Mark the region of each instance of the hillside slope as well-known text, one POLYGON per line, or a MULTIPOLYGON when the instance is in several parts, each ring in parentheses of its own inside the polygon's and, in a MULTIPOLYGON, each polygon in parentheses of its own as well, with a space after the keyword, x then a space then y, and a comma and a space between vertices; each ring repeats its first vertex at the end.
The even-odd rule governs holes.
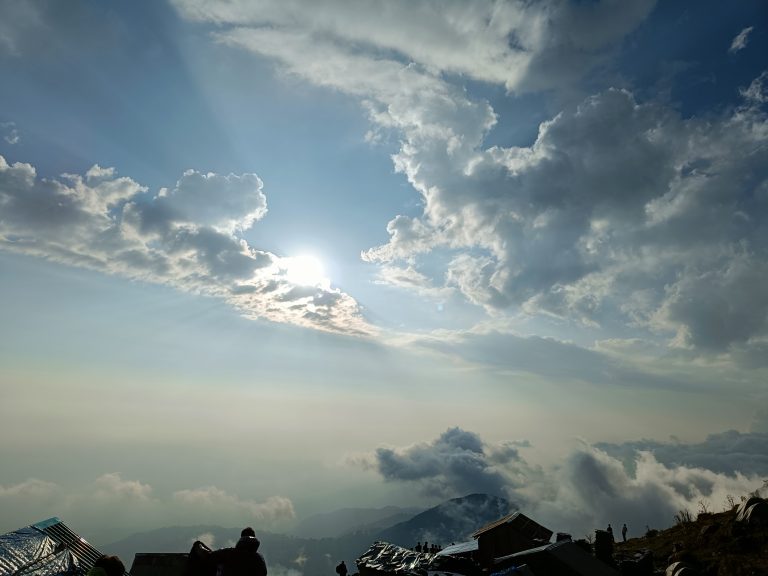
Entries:
POLYGON ((736 509, 714 514, 700 514, 696 520, 680 523, 668 529, 656 532, 652 530, 645 537, 632 539, 626 542, 616 544, 614 558, 618 561, 622 558, 628 558, 644 550, 649 550, 653 553, 654 565, 657 570, 664 570, 671 562, 684 561, 691 563, 704 576, 768 576, 768 527, 765 523, 759 526, 749 525, 736 521, 736 509))

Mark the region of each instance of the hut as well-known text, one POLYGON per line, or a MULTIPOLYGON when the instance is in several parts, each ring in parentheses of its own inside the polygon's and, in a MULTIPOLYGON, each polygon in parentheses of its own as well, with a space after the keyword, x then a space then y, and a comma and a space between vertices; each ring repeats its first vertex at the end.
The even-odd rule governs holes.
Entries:
POLYGON ((499 558, 548 543, 553 535, 552 531, 540 525, 520 512, 515 512, 485 526, 474 532, 471 536, 478 541, 478 561, 483 568, 489 568, 493 565, 494 559, 499 558))

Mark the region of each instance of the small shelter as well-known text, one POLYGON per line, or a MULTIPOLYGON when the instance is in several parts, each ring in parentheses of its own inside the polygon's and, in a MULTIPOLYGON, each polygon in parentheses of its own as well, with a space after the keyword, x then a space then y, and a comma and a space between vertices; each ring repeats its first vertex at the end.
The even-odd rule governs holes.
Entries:
POLYGON ((532 520, 520 512, 515 512, 485 526, 474 532, 471 536, 478 541, 478 559, 482 567, 487 568, 492 567, 494 559, 512 554, 548 543, 552 536, 553 532, 532 520))

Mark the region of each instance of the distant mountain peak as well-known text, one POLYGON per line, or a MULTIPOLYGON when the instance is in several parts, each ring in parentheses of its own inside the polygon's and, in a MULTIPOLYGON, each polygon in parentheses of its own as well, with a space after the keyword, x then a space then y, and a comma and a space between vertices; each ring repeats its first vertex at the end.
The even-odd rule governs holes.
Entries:
POLYGON ((426 541, 445 546, 452 543, 470 539, 472 533, 483 526, 500 518, 517 509, 512 503, 501 497, 485 494, 469 494, 469 495, 448 500, 425 511, 404 522, 395 525, 378 533, 377 539, 410 548, 418 542, 426 541))

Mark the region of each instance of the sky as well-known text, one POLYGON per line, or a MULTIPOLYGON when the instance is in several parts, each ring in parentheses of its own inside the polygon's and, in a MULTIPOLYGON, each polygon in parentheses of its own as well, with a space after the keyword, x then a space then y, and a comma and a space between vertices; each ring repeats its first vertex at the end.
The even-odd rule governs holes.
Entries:
POLYGON ((477 1, 427 0, 182 0, 131 2, 8 0, 0 6, 0 530, 7 531, 56 515, 98 544, 159 526, 205 524, 287 530, 305 516, 342 507, 427 506, 480 490, 506 497, 550 529, 582 534, 607 523, 665 527, 679 509, 720 509, 725 501, 761 487, 768 470, 768 8, 764 2, 609 0, 477 1))

